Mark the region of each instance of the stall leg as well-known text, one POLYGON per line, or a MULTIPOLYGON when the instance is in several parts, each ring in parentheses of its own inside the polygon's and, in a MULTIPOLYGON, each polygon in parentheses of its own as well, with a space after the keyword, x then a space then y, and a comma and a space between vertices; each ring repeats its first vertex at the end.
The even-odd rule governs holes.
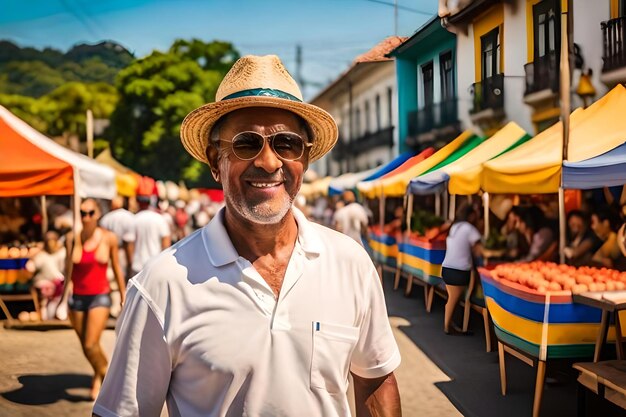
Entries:
POLYGON ((484 325, 485 334, 486 346, 486 350, 487 352, 491 352, 492 348, 492 339, 491 328, 488 309, 486 308, 482 308, 482 313, 484 325))
POLYGON ((427 284, 426 284, 428 295, 427 293, 426 302, 426 310, 429 314, 430 313, 432 306, 434 295, 435 289, 433 285, 427 284))
POLYGON ((537 364, 537 370, 535 392, 534 396, 533 409, 533 417, 539 417, 543 390, 545 377, 545 370, 546 362, 538 359, 537 364))
POLYGON ((594 362, 599 362, 602 355, 602 350, 604 345, 606 341, 608 330, 608 315, 609 315, 608 311, 603 309, 602 312, 600 327, 596 341, 596 344, 594 354, 594 362))
POLYGON ((408 296, 409 296, 412 290, 413 282, 413 275, 411 274, 409 274, 407 280, 407 285, 405 291, 405 295, 408 296))
POLYGON ((621 324, 619 315, 619 311, 614 311, 615 323, 615 336, 616 340, 615 342, 617 359, 620 360, 624 359, 623 343, 621 329, 621 324))
POLYGON ((393 289, 396 290, 398 289, 401 277, 401 268, 399 267, 397 267, 394 279, 394 284, 393 289))
POLYGON ((498 348, 499 364, 500 372, 501 392, 504 397, 506 393, 507 384, 506 379, 505 357, 504 345, 498 341, 498 348))
POLYGON ((470 279, 470 282, 465 295, 464 304, 463 329, 462 327, 464 333, 468 331, 470 313, 471 309, 471 295, 473 291, 475 283, 475 273, 472 271, 470 279))

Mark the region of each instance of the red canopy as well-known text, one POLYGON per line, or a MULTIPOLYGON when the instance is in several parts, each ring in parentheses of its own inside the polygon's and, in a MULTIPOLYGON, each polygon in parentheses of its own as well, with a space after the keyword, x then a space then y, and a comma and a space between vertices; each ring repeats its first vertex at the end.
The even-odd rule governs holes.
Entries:
POLYGON ((41 195, 72 195, 74 192, 73 167, 68 163, 51 155, 38 147, 17 132, 0 117, 0 197, 21 197, 41 195))

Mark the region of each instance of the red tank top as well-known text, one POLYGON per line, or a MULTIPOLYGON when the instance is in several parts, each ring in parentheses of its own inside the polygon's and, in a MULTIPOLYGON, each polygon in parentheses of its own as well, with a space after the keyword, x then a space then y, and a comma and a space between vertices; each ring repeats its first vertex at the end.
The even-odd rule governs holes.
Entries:
POLYGON ((96 295, 110 292, 109 282, 106 275, 108 263, 99 263, 95 258, 95 250, 90 252, 83 249, 82 256, 79 263, 74 263, 72 275, 73 290, 73 294, 80 295, 96 295))

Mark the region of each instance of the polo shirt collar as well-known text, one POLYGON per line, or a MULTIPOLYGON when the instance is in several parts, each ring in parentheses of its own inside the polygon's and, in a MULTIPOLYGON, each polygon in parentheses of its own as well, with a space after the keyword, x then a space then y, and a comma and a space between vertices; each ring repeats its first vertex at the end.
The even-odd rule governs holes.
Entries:
MULTIPOLYGON (((208 253, 209 260, 213 266, 218 267, 234 262, 240 257, 232 243, 224 225, 225 208, 222 208, 204 229, 203 234, 204 243, 208 253)), ((319 233, 314 226, 310 223, 299 209, 292 207, 292 211, 298 226, 298 241, 302 250, 307 254, 318 255, 322 253, 324 247, 319 233)))

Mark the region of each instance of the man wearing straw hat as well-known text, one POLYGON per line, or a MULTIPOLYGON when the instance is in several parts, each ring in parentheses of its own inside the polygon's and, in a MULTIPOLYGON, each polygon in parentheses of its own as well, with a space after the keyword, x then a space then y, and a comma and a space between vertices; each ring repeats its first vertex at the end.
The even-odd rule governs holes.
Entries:
POLYGON ((117 345, 94 412, 98 416, 158 416, 165 401, 171 416, 350 416, 347 394, 349 372, 353 375, 357 416, 401 416, 400 401, 393 371, 401 361, 388 321, 382 289, 376 271, 364 249, 348 237, 308 221, 292 204, 309 163, 319 159, 333 147, 337 139, 337 127, 331 116, 320 108, 304 103, 297 85, 276 56, 246 56, 237 61, 219 86, 215 103, 206 104, 187 115, 181 127, 181 140, 187 152, 210 166, 213 177, 224 186, 225 208, 205 227, 163 252, 129 282, 125 307, 117 326, 117 345))

